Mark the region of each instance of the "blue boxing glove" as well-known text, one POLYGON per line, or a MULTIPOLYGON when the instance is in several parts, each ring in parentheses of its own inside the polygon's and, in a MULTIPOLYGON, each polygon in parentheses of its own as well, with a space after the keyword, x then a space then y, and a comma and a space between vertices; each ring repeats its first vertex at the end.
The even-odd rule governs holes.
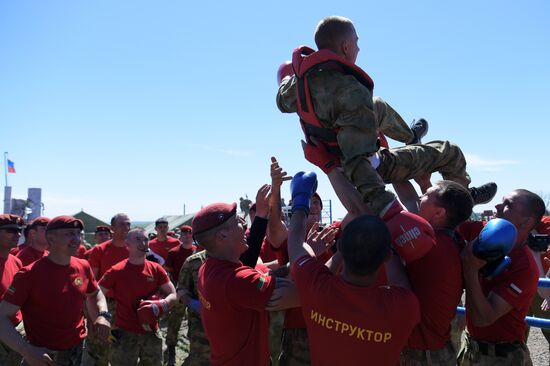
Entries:
POLYGON ((303 172, 303 171, 295 174, 291 182, 290 188, 291 192, 292 202, 292 213, 298 210, 301 210, 305 212, 306 216, 309 214, 310 208, 310 204, 312 195, 316 192, 317 186, 317 178, 315 172, 303 172))
POLYGON ((517 237, 517 231, 515 226, 505 219, 495 218, 487 223, 473 243, 473 254, 488 263, 480 270, 482 274, 487 277, 494 277, 502 273, 507 266, 511 263, 511 259, 506 255, 511 251, 515 244, 517 237))

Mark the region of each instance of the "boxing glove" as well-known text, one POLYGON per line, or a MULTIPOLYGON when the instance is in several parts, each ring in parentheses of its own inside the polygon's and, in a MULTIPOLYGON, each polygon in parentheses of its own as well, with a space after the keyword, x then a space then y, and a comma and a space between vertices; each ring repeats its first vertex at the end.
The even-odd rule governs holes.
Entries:
POLYGON ((390 232, 392 248, 399 256, 403 262, 410 263, 419 259, 426 255, 436 244, 435 233, 430 224, 424 219, 417 215, 404 210, 401 204, 396 199, 393 204, 388 208, 382 218, 385 222, 390 232))
POLYGON ((323 143, 319 142, 315 145, 311 143, 306 143, 302 141, 302 145, 305 157, 309 162, 318 167, 327 175, 335 168, 341 166, 341 162, 339 157, 335 155, 328 151, 326 147, 323 143))
POLYGON ((167 301, 163 299, 161 300, 143 300, 141 301, 137 311, 138 318, 140 322, 144 329, 149 331, 156 330, 157 326, 157 319, 169 310, 167 301))
POLYGON ((487 277, 494 277, 502 273, 507 266, 511 263, 511 259, 506 256, 514 247, 517 237, 517 231, 515 226, 507 220, 499 218, 495 218, 488 222, 481 231, 479 235, 474 241, 472 248, 473 254, 488 263, 480 269, 481 274, 487 277))
POLYGON ((286 61, 280 65, 277 72, 277 85, 280 85, 283 79, 288 76, 292 76, 295 74, 292 66, 292 62, 290 61, 286 61))
POLYGON ((306 216, 309 214, 311 199, 312 195, 315 193, 317 186, 317 180, 315 172, 303 172, 303 171, 295 174, 291 182, 290 188, 291 192, 292 202, 292 213, 298 210, 305 212, 306 216))

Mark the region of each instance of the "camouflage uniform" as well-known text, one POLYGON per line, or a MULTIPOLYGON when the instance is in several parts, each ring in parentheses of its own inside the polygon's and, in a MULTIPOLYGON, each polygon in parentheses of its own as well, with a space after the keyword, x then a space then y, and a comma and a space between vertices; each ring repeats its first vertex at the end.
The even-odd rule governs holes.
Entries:
POLYGON ((177 303, 170 311, 167 315, 167 330, 166 337, 165 341, 167 346, 176 346, 178 342, 178 338, 180 329, 183 321, 186 314, 186 308, 183 304, 177 303))
MULTIPOLYGON (((88 317, 86 317, 87 322, 87 337, 85 341, 82 359, 82 366, 109 366, 109 355, 110 343, 104 341, 98 338, 95 332, 93 325, 89 323, 88 317)), ((106 298, 108 310, 112 315, 112 318, 110 322, 113 326, 115 320, 116 302, 112 297, 106 298)), ((84 307, 84 312, 87 313, 86 307, 84 307)))
POLYGON ((110 362, 112 366, 133 366, 138 365, 138 358, 140 366, 161 366, 163 357, 162 352, 162 339, 158 332, 135 333, 126 331, 121 329, 116 329, 111 332, 116 340, 111 346, 110 357, 110 362))
MULTIPOLYGON (((61 351, 50 351, 49 354, 56 366, 80 366, 81 364, 82 355, 83 347, 83 343, 81 342, 76 346, 70 349, 61 351)), ((29 366, 27 362, 24 361, 20 364, 23 366, 29 366)))
POLYGON ((461 366, 532 366, 529 350, 524 342, 517 342, 504 344, 479 342, 475 340, 467 335, 462 349, 458 357, 457 364, 461 366), (501 349, 506 346, 506 349, 501 349))
MULTIPOLYGON (((10 348, 1 341, 0 342, 0 365, 5 366, 20 366, 22 361, 22 356, 18 353, 10 348)), ((24 329, 23 322, 21 322, 16 326, 16 330, 24 337, 24 329)))
MULTIPOLYGON (((199 314, 188 308, 188 326, 189 354, 182 365, 189 366, 208 366, 210 358, 210 349, 208 340, 205 334, 199 314)), ((180 271, 177 287, 177 289, 184 289, 188 291, 193 299, 198 299, 197 286, 199 269, 206 259, 206 251, 203 250, 192 255, 187 258, 180 271)))
POLYGON ((291 329, 285 329, 283 333, 282 350, 279 359, 279 366, 306 366, 311 364, 307 330, 306 328, 293 328, 291 329))
MULTIPOLYGON (((417 175, 424 175, 439 170, 444 178, 456 181, 466 186, 471 182, 465 171, 466 162, 460 149, 454 144, 439 141, 423 145, 412 145, 400 148, 396 154, 391 153, 393 149, 385 149, 381 150, 380 165, 378 172, 367 158, 378 151, 378 129, 388 136, 402 142, 411 142, 412 132, 396 111, 379 98, 373 98, 372 93, 353 76, 334 70, 321 68, 308 73, 312 102, 317 116, 322 125, 328 129, 338 129, 337 141, 342 154, 342 164, 344 171, 374 212, 378 213, 395 198, 392 192, 385 191, 385 183, 397 183, 417 175)), ((277 96, 277 104, 280 110, 287 113, 297 112, 296 89, 296 77, 283 80, 277 96)))

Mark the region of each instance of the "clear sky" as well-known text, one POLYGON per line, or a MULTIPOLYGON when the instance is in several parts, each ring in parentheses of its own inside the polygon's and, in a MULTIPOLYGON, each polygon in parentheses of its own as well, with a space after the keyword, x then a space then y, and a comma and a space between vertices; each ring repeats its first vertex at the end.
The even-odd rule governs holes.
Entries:
MULTIPOLYGON (((252 200, 261 184, 269 182, 269 157, 275 155, 289 172, 314 169, 303 157, 299 142, 302 135, 296 115, 282 115, 275 106, 277 68, 301 44, 313 46, 313 32, 318 20, 329 15, 342 15, 354 20, 361 50, 357 62, 375 80, 375 94, 383 97, 408 121, 423 116, 431 123, 427 139, 448 139, 460 145, 468 158, 468 169, 475 185, 494 180, 500 185, 495 202, 477 209, 491 208, 506 192, 519 187, 548 195, 550 176, 547 159, 550 128, 547 108, 550 101, 550 3, 546 1, 336 1, 332 2, 268 1, 54 1, 0 1, 0 152, 8 151, 18 173, 8 175, 14 198, 26 198, 27 187, 42 187, 45 215, 74 214, 82 209, 104 220, 123 210, 134 220, 152 220, 165 214, 182 214, 184 203, 189 214, 215 201, 236 201, 247 193, 252 200)), ((320 178, 319 193, 326 199, 333 199, 335 218, 344 215, 325 177, 320 178)), ((286 185, 283 191, 288 200, 289 189, 286 185)))

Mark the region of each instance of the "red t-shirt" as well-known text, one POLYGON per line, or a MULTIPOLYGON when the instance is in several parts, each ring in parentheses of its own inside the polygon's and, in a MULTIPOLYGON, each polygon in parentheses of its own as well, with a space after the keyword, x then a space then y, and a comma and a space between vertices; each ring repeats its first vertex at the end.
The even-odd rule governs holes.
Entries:
POLYGON ((477 238, 479 234, 487 222, 485 221, 476 221, 468 220, 458 226, 457 230, 464 239, 469 242, 477 238))
POLYGON ((413 291, 419 300, 421 312, 421 321, 414 330, 407 344, 408 348, 427 350, 438 350, 444 347, 450 339, 450 324, 456 314, 456 308, 459 303, 463 287, 460 253, 464 243, 455 242, 452 237, 442 232, 436 231, 436 243, 430 251, 423 257, 406 265, 406 269, 413 291))
POLYGON ((27 247, 27 246, 26 242, 22 243, 23 244, 18 245, 10 250, 10 254, 14 255, 15 256, 22 250, 27 247))
POLYGON ((140 300, 148 299, 157 293, 160 287, 169 282, 168 274, 160 264, 147 260, 141 265, 135 265, 131 263, 127 259, 118 263, 107 271, 99 282, 99 285, 109 290, 116 302, 115 326, 124 330, 136 333, 146 333, 138 319, 137 312, 140 300))
MULTIPOLYGON (((513 249, 509 256, 512 260, 510 266, 501 274, 490 280, 480 275, 480 280, 482 291, 485 296, 492 292, 499 296, 514 308, 501 317, 492 324, 486 327, 475 327, 472 323, 467 310, 466 314, 468 330, 471 336, 482 341, 493 342, 505 342, 524 341, 526 338, 526 323, 524 319, 528 312, 532 299, 537 291, 539 274, 535 261, 529 251, 527 246, 520 246, 513 249)), ((466 309, 468 309, 468 302, 466 302, 466 309)))
POLYGON ((98 288, 91 269, 87 261, 72 257, 69 265, 58 265, 45 257, 22 269, 16 274, 10 287, 4 295, 4 300, 20 307, 23 316, 26 335, 31 344, 53 350, 64 350, 72 348, 81 342, 86 336, 83 314, 83 300, 87 294, 95 293, 98 288))
POLYGON ((169 251, 174 248, 180 245, 180 241, 178 239, 168 236, 166 241, 159 241, 157 237, 149 242, 149 248, 154 252, 162 257, 166 261, 169 251))
POLYGON ((81 244, 78 249, 75 255, 75 257, 82 259, 87 259, 86 257, 87 247, 82 244, 81 244))
POLYGON ((265 308, 275 287, 276 282, 274 278, 242 264, 216 259, 209 256, 199 270, 198 287, 199 298, 201 302, 201 309, 200 313, 206 336, 209 340, 211 349, 210 365, 240 366, 245 365, 266 366, 270 364, 269 356, 268 327, 268 314, 265 308))
MULTIPOLYGON (((4 294, 11 284, 15 275, 23 266, 20 260, 12 254, 8 254, 8 258, 0 258, 0 271, 1 275, 0 284, 0 302, 3 298, 4 294)), ((12 324, 17 325, 22 319, 21 313, 19 310, 12 319, 12 324)))
POLYGON ((101 244, 95 246, 86 252, 90 266, 99 270, 98 279, 101 279, 102 275, 113 266, 123 260, 128 258, 128 249, 126 245, 119 247, 112 244, 112 239, 101 244))
POLYGON ((273 248, 267 238, 263 240, 260 252, 260 257, 262 261, 262 262, 266 263, 278 260, 276 252, 273 248))
POLYGON ((24 267, 34 262, 43 257, 47 256, 49 252, 47 250, 41 251, 29 246, 27 246, 27 247, 21 250, 17 253, 17 258, 19 258, 24 267))
POLYGON ((381 286, 360 287, 349 284, 318 261, 309 256, 303 256, 291 267, 300 296, 303 314, 306 319, 312 365, 363 365, 367 362, 373 365, 399 365, 400 353, 413 329, 420 319, 419 303, 414 294, 409 290, 397 287, 381 286), (334 352, 339 349, 343 352, 334 352))
POLYGON ((195 252, 195 247, 188 249, 184 248, 183 246, 179 245, 178 247, 174 248, 169 251, 166 259, 165 266, 170 273, 171 277, 174 281, 177 281, 179 276, 180 271, 183 264, 188 257, 195 252))

